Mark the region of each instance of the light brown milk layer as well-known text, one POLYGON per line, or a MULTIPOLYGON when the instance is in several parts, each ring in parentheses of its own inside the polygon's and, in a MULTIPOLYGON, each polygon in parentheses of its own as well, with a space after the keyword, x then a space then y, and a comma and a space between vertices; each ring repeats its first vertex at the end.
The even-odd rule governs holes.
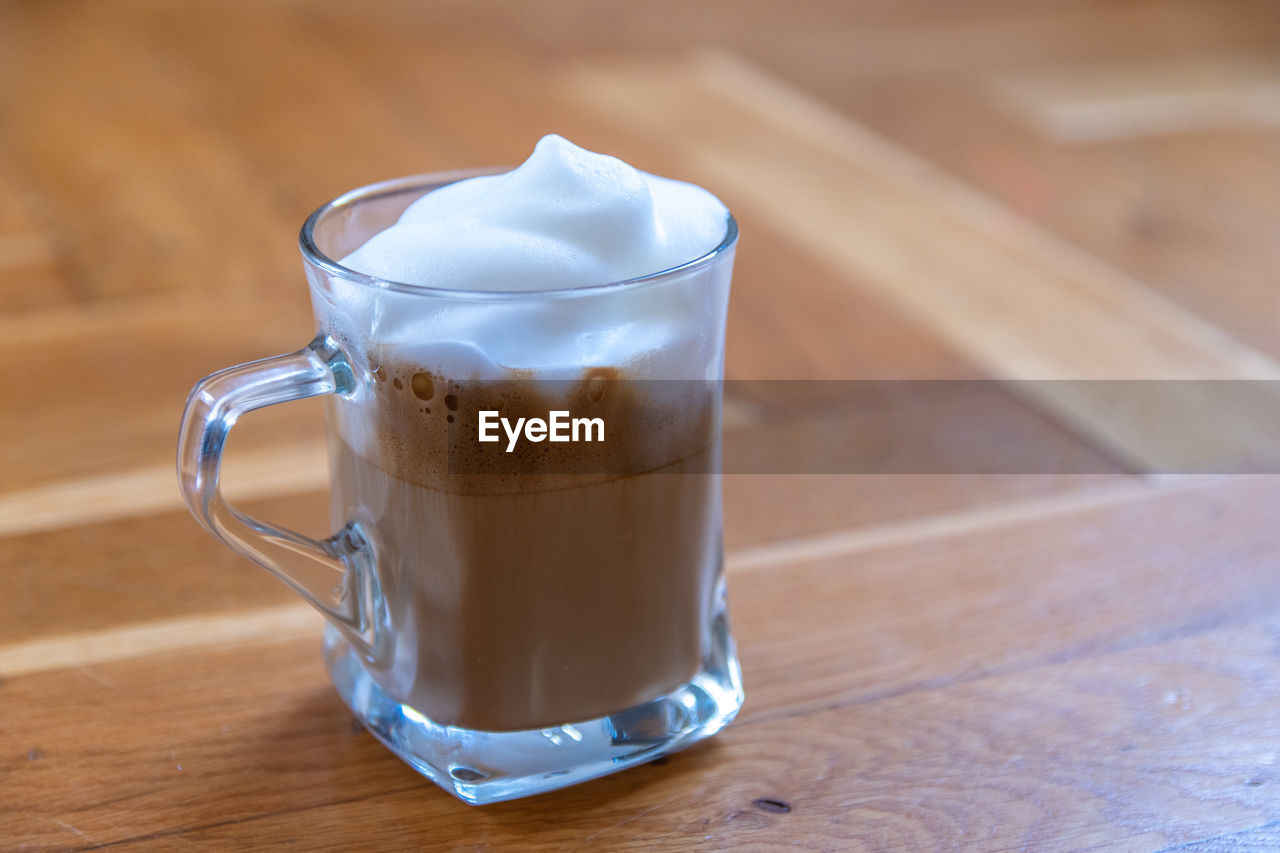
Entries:
POLYGON ((374 390, 378 442, 369 459, 335 436, 331 442, 334 520, 358 519, 378 551, 379 577, 396 635, 394 656, 384 670, 372 673, 389 693, 438 723, 495 731, 538 728, 596 718, 647 701, 687 681, 700 667, 708 634, 712 591, 720 569, 720 502, 715 399, 706 395, 699 406, 665 399, 648 385, 628 383, 616 369, 589 369, 576 382, 539 385, 517 375, 501 383, 448 380, 416 365, 382 364, 374 390), (546 416, 551 408, 606 419, 604 444, 524 444, 508 455, 504 443, 480 445, 474 439, 479 409, 498 410, 505 417, 546 416))

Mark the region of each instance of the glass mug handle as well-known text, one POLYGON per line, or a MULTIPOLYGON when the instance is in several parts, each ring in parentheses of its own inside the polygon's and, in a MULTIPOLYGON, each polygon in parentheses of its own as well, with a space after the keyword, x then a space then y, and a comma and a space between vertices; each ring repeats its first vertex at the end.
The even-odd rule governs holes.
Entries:
POLYGON ((384 609, 374 570, 373 549, 354 521, 321 542, 287 529, 252 518, 228 503, 221 493, 220 480, 223 447, 230 430, 241 414, 274 404, 329 394, 346 394, 355 389, 355 378, 348 358, 332 339, 322 334, 301 350, 221 370, 200 380, 189 395, 183 415, 178 452, 178 477, 185 503, 201 525, 230 548, 261 565, 293 589, 337 627, 367 659, 377 659, 376 649, 386 633, 375 630, 384 609))

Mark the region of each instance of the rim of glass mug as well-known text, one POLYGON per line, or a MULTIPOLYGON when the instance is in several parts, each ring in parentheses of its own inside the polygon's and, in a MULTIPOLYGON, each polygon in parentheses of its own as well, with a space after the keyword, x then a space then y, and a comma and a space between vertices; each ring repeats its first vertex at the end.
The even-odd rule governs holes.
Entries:
POLYGON ((560 299, 597 295, 619 289, 653 285, 709 265, 735 246, 739 233, 736 219, 726 210, 726 234, 715 247, 698 257, 670 268, 626 279, 594 285, 536 290, 474 290, 443 288, 378 278, 344 266, 320 249, 315 236, 317 227, 328 217, 370 200, 417 192, 419 197, 450 184, 469 178, 501 174, 511 170, 505 166, 426 173, 392 179, 353 189, 323 204, 309 215, 299 233, 299 245, 305 261, 330 274, 370 287, 403 293, 429 295, 449 299, 502 301, 527 299, 533 297, 560 299))

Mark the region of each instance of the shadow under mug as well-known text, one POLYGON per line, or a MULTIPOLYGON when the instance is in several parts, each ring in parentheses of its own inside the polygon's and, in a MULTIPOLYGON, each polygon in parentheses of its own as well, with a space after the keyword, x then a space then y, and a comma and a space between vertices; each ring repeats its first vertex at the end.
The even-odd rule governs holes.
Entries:
POLYGON ((215 372, 194 386, 183 414, 178 461, 180 487, 195 518, 223 543, 268 569, 326 616, 325 659, 334 685, 360 721, 404 761, 465 802, 481 804, 547 791, 626 768, 711 736, 733 720, 743 700, 740 670, 725 611, 718 460, 724 329, 737 227, 729 216, 723 241, 705 256, 668 271, 594 287, 545 291, 456 291, 379 280, 344 267, 338 261, 395 221, 411 202, 440 186, 487 171, 413 176, 358 189, 331 201, 309 216, 299 237, 319 333, 303 350, 215 372), (421 360, 457 344, 512 369, 546 364, 546 352, 578 341, 587 351, 570 353, 572 365, 598 365, 590 348, 604 341, 662 342, 661 379, 712 380, 709 443, 693 457, 657 461, 666 467, 549 490, 515 481, 498 490, 461 488, 430 462, 430 442, 458 428, 473 386, 421 360), (227 433, 242 414, 268 405, 321 395, 326 398, 334 534, 321 542, 246 515, 225 501, 218 483, 227 433))

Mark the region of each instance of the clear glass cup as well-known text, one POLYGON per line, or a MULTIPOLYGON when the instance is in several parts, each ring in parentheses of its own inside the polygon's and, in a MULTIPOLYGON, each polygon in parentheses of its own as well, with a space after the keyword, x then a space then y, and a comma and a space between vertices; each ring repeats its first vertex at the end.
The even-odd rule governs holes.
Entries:
POLYGON ((338 261, 391 223, 421 194, 486 171, 408 177, 355 190, 319 208, 306 222, 299 237, 319 332, 301 351, 222 370, 195 385, 183 416, 178 463, 183 495, 197 520, 224 543, 271 571, 326 616, 325 661, 338 692, 366 727, 410 765, 467 803, 487 803, 548 791, 638 764, 715 734, 734 718, 743 700, 740 671, 727 621, 723 588, 719 440, 725 321, 737 227, 727 216, 723 241, 706 255, 669 271, 595 287, 532 292, 446 290, 379 280, 343 267, 338 261), (218 486, 222 451, 229 430, 241 414, 267 405, 325 394, 334 534, 321 542, 248 516, 225 502, 218 486), (480 406, 524 397, 554 402, 576 390, 614 406, 613 436, 627 463, 586 473, 550 469, 530 474, 458 473, 458 442, 480 406), (625 377, 644 380, 645 396, 629 392, 625 377), (664 400, 659 385, 685 395, 664 400))

